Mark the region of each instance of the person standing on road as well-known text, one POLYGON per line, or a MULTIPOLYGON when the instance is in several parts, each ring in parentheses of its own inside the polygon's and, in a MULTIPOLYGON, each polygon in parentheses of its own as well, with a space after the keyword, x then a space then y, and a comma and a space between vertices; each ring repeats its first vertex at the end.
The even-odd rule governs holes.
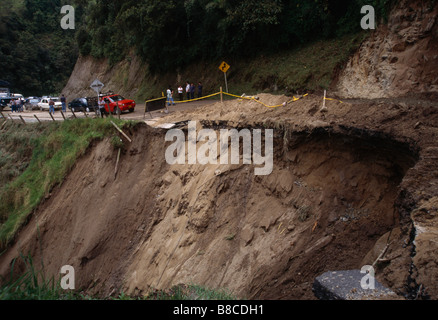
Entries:
POLYGON ((203 94, 203 86, 201 82, 198 82, 198 98, 201 98, 203 94))
POLYGON ((187 100, 190 100, 191 94, 191 87, 189 82, 186 83, 186 88, 187 100))
POLYGON ((171 87, 169 86, 168 90, 167 91, 167 102, 169 107, 171 104, 175 105, 175 103, 173 97, 173 91, 171 87))
POLYGON ((178 88, 179 100, 182 101, 183 101, 183 87, 180 85, 178 88))
POLYGON ((98 102, 98 106, 101 117, 104 118, 105 114, 106 116, 105 103, 103 97, 101 97, 98 102))
POLYGON ((66 99, 64 95, 63 94, 61 98, 62 108, 62 112, 64 112, 65 114, 66 110, 66 99))
POLYGON ((10 112, 14 113, 16 110, 16 100, 11 100, 10 105, 11 103, 11 109, 12 111, 10 112))
POLYGON ((49 105, 49 113, 52 113, 53 115, 55 114, 55 110, 54 106, 55 104, 53 100, 51 99, 50 98, 49 105))
POLYGON ((191 84, 190 90, 191 96, 192 101, 194 98, 195 100, 195 86, 192 82, 191 84))
POLYGON ((21 101, 20 99, 16 99, 15 104, 15 110, 17 113, 21 112, 21 101))

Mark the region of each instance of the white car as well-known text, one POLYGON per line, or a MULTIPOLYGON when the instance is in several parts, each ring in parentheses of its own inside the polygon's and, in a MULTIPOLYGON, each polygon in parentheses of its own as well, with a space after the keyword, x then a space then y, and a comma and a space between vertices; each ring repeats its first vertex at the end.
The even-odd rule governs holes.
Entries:
POLYGON ((20 99, 24 100, 24 96, 21 94, 14 93, 13 95, 12 93, 12 97, 15 99, 20 99))
POLYGON ((52 100, 55 102, 54 109, 57 110, 63 109, 62 108, 62 104, 59 98, 43 98, 37 105, 41 111, 45 110, 49 110, 50 106, 49 105, 49 101, 52 100))

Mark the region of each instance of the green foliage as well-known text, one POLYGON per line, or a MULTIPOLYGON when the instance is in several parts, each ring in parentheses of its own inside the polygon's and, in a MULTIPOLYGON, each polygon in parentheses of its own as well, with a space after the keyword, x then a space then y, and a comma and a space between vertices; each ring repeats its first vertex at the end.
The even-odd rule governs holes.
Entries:
POLYGON ((40 266, 36 266, 30 254, 26 256, 20 253, 19 257, 14 259, 11 264, 11 268, 9 277, 4 279, 0 279, 0 300, 150 300, 176 300, 180 301, 187 300, 237 300, 227 289, 212 289, 202 286, 192 284, 175 286, 168 290, 157 290, 146 296, 134 297, 136 296, 130 296, 123 291, 115 297, 101 298, 97 296, 93 297, 77 290, 65 290, 61 288, 60 279, 56 280, 52 277, 49 279, 45 273, 43 260, 41 261, 40 266), (21 265, 24 271, 18 272, 15 270, 17 265, 21 265))
POLYGON ((122 149, 124 147, 124 143, 122 139, 119 136, 115 135, 111 138, 111 141, 110 139, 112 146, 113 144, 114 149, 122 149))
POLYGON ((167 290, 156 290, 150 293, 141 299, 148 300, 212 300, 236 300, 236 297, 232 295, 232 293, 225 289, 212 289, 202 286, 194 284, 190 284, 188 285, 178 285, 171 288, 167 290))
POLYGON ((120 61, 130 52, 134 51, 147 62, 152 73, 180 70, 196 62, 214 62, 225 59, 231 62, 292 49, 302 44, 360 32, 361 7, 366 4, 375 6, 378 22, 384 22, 393 0, 239 0, 123 0, 119 1, 107 0, 94 1, 76 0, 0 0, 3 9, 0 15, 0 62, 1 78, 14 84, 13 91, 29 95, 55 94, 63 88, 72 70, 78 54, 89 55, 99 58, 108 58, 110 65, 120 61), (72 4, 75 8, 76 30, 63 30, 60 26, 60 7, 65 4, 72 4))
POLYGON ((14 259, 11 265, 11 274, 9 279, 3 279, 4 284, 0 288, 0 300, 45 300, 70 299, 73 295, 60 287, 60 281, 57 282, 53 279, 47 279, 42 269, 38 270, 35 266, 33 260, 30 256, 25 256, 21 254, 19 258, 14 259), (21 275, 16 275, 14 269, 17 262, 20 262, 25 265, 25 270, 21 275))
MULTIPOLYGON (((58 94, 65 85, 77 59, 78 52, 76 43, 74 30, 63 30, 60 25, 62 15, 60 11, 62 5, 71 3, 66 0, 26 0, 20 1, 0 0, 1 11, 0 18, 0 66, 1 74, 0 78, 9 81, 12 85, 12 91, 26 95, 58 94)), ((76 15, 78 21, 81 17, 80 11, 76 15)))
MULTIPOLYGON (((0 247, 5 245, 10 241, 29 215, 45 196, 49 194, 55 185, 61 183, 74 164, 77 158, 85 152, 92 140, 102 138, 114 130, 108 119, 93 119, 77 119, 60 123, 50 123, 44 134, 39 136, 34 142, 32 158, 26 170, 14 180, 0 189, 0 247)), ((35 124, 30 126, 40 126, 35 124)))
POLYGON ((15 122, 10 122, 7 126, 7 130, 0 131, 0 189, 2 187, 20 175, 27 167, 30 161, 35 143, 38 137, 44 133, 48 126, 45 124, 38 126, 28 126, 15 122))
POLYGON ((376 18, 378 23, 382 22, 386 23, 393 0, 355 0, 351 1, 354 4, 345 8, 345 14, 341 16, 337 23, 337 35, 342 35, 347 34, 351 32, 351 30, 359 30, 359 24, 356 22, 361 21, 363 16, 360 12, 360 8, 366 5, 370 5, 375 8, 376 18))
POLYGON ((60 279, 56 281, 53 277, 49 278, 45 275, 44 263, 41 259, 40 266, 36 266, 31 255, 24 255, 20 253, 19 257, 14 259, 11 264, 11 268, 9 277, 4 279, 0 279, 0 300, 92 300, 93 298, 80 292, 72 290, 65 290, 61 288, 60 279), (18 265, 22 265, 24 270, 19 272, 15 270, 18 265))
POLYGON ((301 44, 328 38, 360 32, 361 7, 367 3, 375 6, 378 20, 386 17, 392 0, 312 0, 265 0, 261 1, 251 0, 236 1, 232 0, 171 0, 167 1, 147 0, 132 0, 116 1, 104 0, 88 3, 87 8, 86 26, 78 32, 77 36, 80 52, 89 53, 96 57, 107 57, 112 64, 122 59, 131 48, 135 48, 137 52, 150 66, 151 72, 161 72, 184 67, 196 61, 215 61, 219 59, 238 59, 295 48, 297 44, 301 44))

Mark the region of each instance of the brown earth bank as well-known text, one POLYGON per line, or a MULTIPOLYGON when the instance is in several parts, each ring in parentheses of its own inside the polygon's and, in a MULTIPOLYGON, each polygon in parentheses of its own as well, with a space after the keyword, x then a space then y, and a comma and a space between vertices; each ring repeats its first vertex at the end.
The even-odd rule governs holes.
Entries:
POLYGON ((399 97, 413 92, 422 93, 438 92, 438 79, 436 70, 438 70, 438 3, 434 1, 421 1, 403 0, 398 2, 391 11, 387 24, 380 23, 377 28, 361 46, 357 53, 353 56, 339 76, 339 81, 335 84, 338 96, 348 98, 366 98, 399 97))
MULTIPOLYGON (((310 95, 278 108, 267 108, 256 101, 239 99, 212 104, 192 111, 175 112, 159 120, 156 126, 171 122, 187 133, 187 121, 194 120, 201 127, 219 130, 228 128, 274 130, 274 163, 272 175, 256 176, 252 165, 224 165, 216 164, 168 165, 164 154, 171 143, 165 141, 166 130, 139 124, 128 133, 134 141, 125 144, 116 176, 115 169, 117 151, 108 140, 95 143, 77 164, 62 185, 48 195, 7 251, 0 256, 0 275, 7 276, 13 259, 19 252, 30 253, 37 265, 43 262, 46 273, 59 278, 62 265, 72 265, 76 272, 76 287, 92 294, 107 296, 123 292, 135 295, 145 294, 151 289, 169 288, 181 283, 228 289, 240 298, 257 299, 313 299, 312 286, 314 278, 326 271, 359 269, 366 264, 373 264, 388 244, 385 254, 376 264, 377 279, 404 298, 438 298, 437 189, 438 124, 437 103, 429 97, 410 97, 394 100, 346 101, 326 100, 327 112, 321 112, 322 97, 310 95)), ((258 98, 267 105, 278 105, 290 101, 290 97, 261 94, 258 98)), ((18 260, 16 270, 24 268, 18 260)))

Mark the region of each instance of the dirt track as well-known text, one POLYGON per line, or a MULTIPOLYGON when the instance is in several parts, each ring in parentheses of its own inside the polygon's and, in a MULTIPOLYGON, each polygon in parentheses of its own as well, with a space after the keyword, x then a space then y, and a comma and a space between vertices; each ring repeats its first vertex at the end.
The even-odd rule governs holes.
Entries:
MULTIPOLYGON (((197 108, 192 111, 176 111, 154 122, 154 126, 171 122, 195 120, 210 128, 273 128, 275 133, 274 172, 268 177, 254 176, 252 166, 189 165, 171 166, 165 162, 165 130, 139 125, 129 133, 134 140, 124 151, 118 176, 114 179, 115 151, 108 141, 98 143, 80 160, 63 185, 56 189, 39 208, 7 254, 0 257, 0 274, 7 272, 9 263, 18 250, 32 253, 36 262, 43 258, 47 272, 57 275, 62 265, 69 264, 75 267, 78 287, 105 295, 122 291, 133 294, 144 294, 151 288, 166 288, 181 283, 194 283, 214 287, 226 287, 239 296, 254 299, 314 299, 311 287, 315 277, 329 270, 356 269, 374 262, 390 235, 391 244, 385 256, 385 263, 378 264, 377 276, 380 281, 402 296, 438 297, 436 281, 438 248, 436 244, 438 180, 437 155, 438 114, 436 102, 421 100, 348 102, 327 101, 328 112, 320 113, 321 97, 312 95, 283 107, 269 110, 255 101, 230 101, 197 108), (37 239, 36 228, 38 223, 41 236, 37 239), (91 196, 97 190, 100 197, 91 196)), ((270 105, 281 104, 291 98, 262 94, 260 100, 270 105)))

